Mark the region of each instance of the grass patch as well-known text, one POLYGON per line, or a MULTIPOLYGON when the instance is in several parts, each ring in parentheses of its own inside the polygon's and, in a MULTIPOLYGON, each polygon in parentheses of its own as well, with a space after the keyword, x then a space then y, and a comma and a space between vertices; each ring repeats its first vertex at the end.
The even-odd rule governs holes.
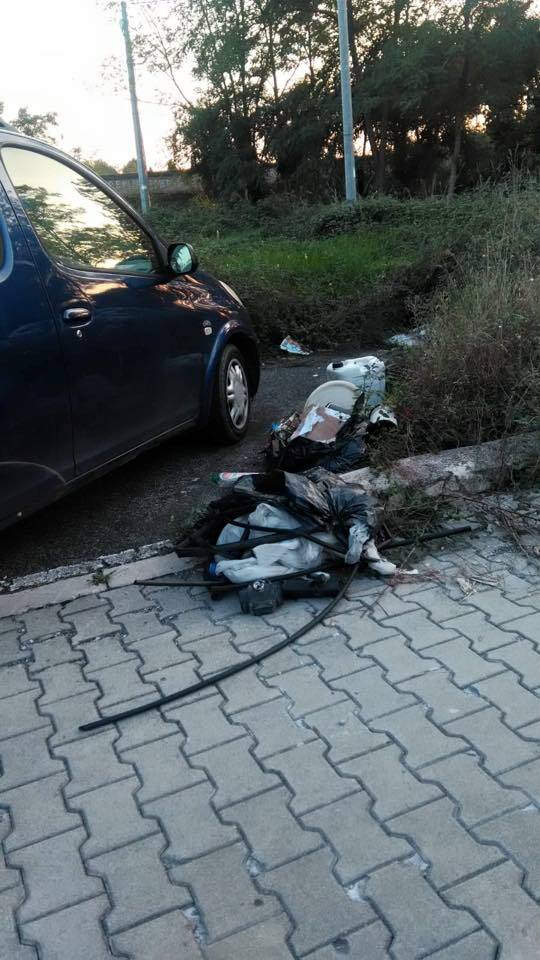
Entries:
POLYGON ((383 341, 388 334, 414 320, 419 302, 449 273, 464 254, 475 262, 480 256, 487 236, 499 236, 512 209, 520 210, 520 250, 538 230, 538 189, 531 184, 517 184, 512 190, 490 187, 460 196, 449 206, 444 199, 417 200, 371 199, 352 205, 341 204, 327 205, 303 203, 291 197, 273 196, 255 205, 242 201, 229 206, 198 198, 180 207, 153 207, 152 223, 166 241, 190 240, 199 252, 202 267, 236 287, 252 316, 261 340, 275 344, 288 332, 313 347, 328 347, 351 340, 373 346, 383 341))

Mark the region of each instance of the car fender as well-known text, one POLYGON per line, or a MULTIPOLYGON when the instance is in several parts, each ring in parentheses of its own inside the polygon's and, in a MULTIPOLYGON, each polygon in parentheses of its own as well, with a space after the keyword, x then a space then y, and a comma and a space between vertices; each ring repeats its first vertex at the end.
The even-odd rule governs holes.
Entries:
POLYGON ((209 419, 215 378, 220 358, 224 349, 238 334, 256 344, 256 339, 238 319, 231 319, 220 328, 212 347, 207 364, 203 384, 201 403, 200 425, 205 425, 209 419))

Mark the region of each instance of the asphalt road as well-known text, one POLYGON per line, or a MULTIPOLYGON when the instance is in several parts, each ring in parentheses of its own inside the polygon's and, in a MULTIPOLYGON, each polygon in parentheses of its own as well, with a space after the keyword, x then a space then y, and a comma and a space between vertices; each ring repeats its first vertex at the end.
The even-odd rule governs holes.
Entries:
MULTIPOLYGON (((183 521, 195 507, 216 496, 217 489, 210 479, 213 472, 260 469, 262 449, 271 423, 295 409, 317 385, 326 379, 326 364, 337 357, 335 353, 324 352, 300 359, 284 355, 266 362, 262 371, 261 386, 254 405, 251 429, 246 439, 236 447, 218 447, 210 443, 202 433, 191 433, 167 442, 5 531, 0 534, 0 578, 19 576, 88 559, 176 536, 183 521)), ((370 353, 365 344, 356 350, 349 344, 345 355, 352 356, 370 353)))

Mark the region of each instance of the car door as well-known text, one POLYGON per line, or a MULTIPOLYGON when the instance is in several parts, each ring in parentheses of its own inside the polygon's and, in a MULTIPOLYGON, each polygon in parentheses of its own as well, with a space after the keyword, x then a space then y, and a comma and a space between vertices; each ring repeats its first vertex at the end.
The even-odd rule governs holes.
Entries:
POLYGON ((0 526, 60 494, 74 474, 71 421, 68 385, 60 342, 46 295, 17 219, 0 182, 0 526))
POLYGON ((178 426, 195 421, 200 407, 203 372, 204 330, 196 283, 171 278, 163 265, 157 244, 130 211, 79 165, 44 147, 17 145, 4 147, 1 153, 14 193, 13 201, 23 222, 57 323, 70 379, 76 470, 82 474, 178 426))

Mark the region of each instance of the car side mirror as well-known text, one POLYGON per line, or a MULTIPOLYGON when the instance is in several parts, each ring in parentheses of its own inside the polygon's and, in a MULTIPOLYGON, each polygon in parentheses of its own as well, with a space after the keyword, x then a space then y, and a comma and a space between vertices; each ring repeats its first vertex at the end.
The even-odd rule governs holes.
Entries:
POLYGON ((177 243, 169 246, 168 251, 168 261, 171 271, 176 275, 181 275, 193 272, 198 268, 198 259, 191 245, 187 243, 177 243))

